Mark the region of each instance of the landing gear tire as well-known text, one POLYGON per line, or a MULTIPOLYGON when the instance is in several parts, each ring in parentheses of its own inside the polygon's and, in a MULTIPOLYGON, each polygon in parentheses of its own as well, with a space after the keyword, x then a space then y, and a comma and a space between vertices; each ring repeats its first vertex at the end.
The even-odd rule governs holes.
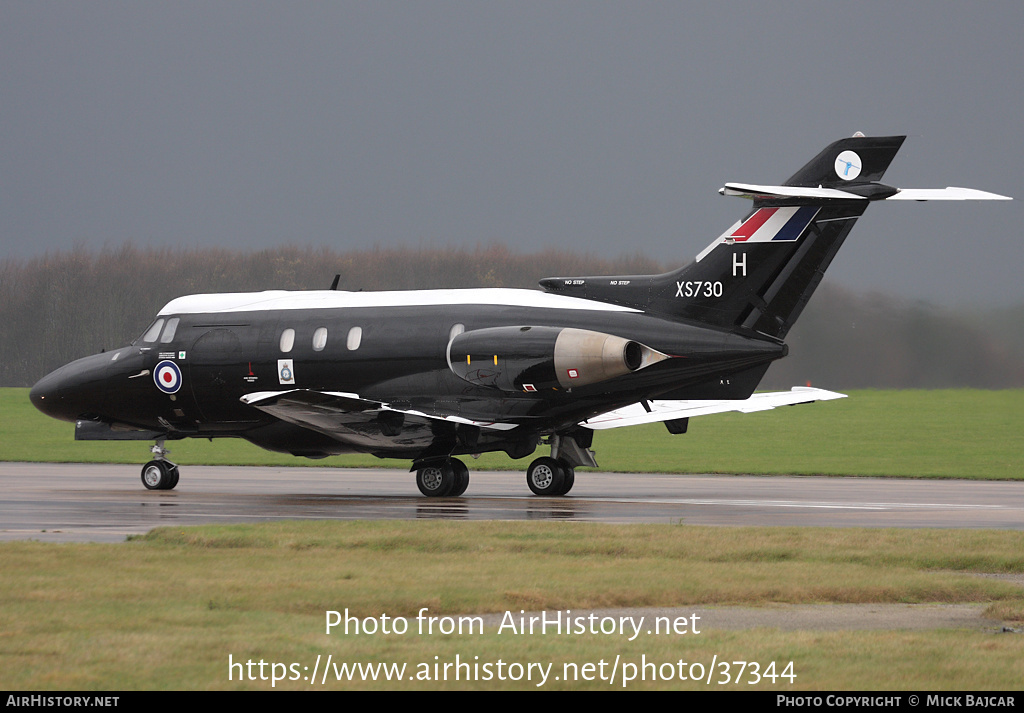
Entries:
POLYGON ((170 472, 171 474, 169 483, 166 489, 170 490, 175 488, 178 483, 179 479, 179 469, 177 465, 172 465, 170 472))
POLYGON ((160 460, 153 460, 144 465, 141 472, 141 479, 144 487, 150 490, 167 490, 172 489, 177 485, 179 477, 178 469, 176 465, 168 461, 160 460))
POLYGON ((566 495, 572 488, 574 484, 574 467, 567 465, 563 462, 561 464, 564 470, 564 479, 562 488, 558 495, 566 495))
POLYGON ((566 476, 564 466, 558 461, 549 457, 541 457, 532 462, 527 471, 527 483, 531 491, 538 496, 555 496, 564 494, 566 476))
POLYGON ((449 495, 451 497, 459 497, 465 492, 469 485, 470 477, 468 467, 458 459, 451 459, 450 462, 454 470, 456 477, 456 483, 449 495))
MULTIPOLYGON (((436 461, 425 464, 416 471, 416 484, 422 494, 428 497, 443 497, 448 496, 452 493, 459 481, 451 461, 436 461)), ((465 483, 468 487, 468 470, 465 483)))

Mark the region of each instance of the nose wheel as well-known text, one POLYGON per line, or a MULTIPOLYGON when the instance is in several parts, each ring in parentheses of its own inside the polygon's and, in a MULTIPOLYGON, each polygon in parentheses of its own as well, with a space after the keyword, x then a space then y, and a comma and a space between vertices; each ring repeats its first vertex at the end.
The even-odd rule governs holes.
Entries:
POLYGON ((179 470, 177 465, 167 460, 166 456, 169 452, 164 446, 164 440, 159 438, 151 449, 151 453, 156 457, 144 465, 141 472, 141 479, 145 488, 149 490, 171 490, 177 486, 179 478, 179 470))

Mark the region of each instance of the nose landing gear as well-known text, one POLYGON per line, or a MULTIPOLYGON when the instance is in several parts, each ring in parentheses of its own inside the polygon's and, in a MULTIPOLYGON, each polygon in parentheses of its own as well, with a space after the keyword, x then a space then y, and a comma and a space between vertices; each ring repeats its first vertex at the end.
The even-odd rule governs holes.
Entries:
POLYGON ((162 438, 150 449, 155 458, 144 465, 141 472, 141 479, 145 488, 151 490, 171 490, 178 484, 179 476, 179 470, 177 465, 169 461, 165 456, 170 452, 164 447, 162 438))

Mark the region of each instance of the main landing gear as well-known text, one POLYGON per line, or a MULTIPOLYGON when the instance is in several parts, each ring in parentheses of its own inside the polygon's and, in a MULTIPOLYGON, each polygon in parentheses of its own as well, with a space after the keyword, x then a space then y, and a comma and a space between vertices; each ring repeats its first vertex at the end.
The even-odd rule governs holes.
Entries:
POLYGON ((593 432, 585 429, 578 429, 574 432, 550 435, 547 441, 551 446, 551 456, 539 458, 533 461, 527 470, 527 485, 533 493, 539 496, 564 496, 572 489, 575 479, 575 466, 598 467, 593 452, 590 448, 592 444, 593 432))
POLYGON ((459 459, 449 458, 449 459, 430 461, 418 464, 416 472, 416 483, 421 493, 428 497, 457 497, 462 495, 469 486, 469 470, 459 459))
MULTIPOLYGON (((416 464, 416 484, 422 494, 428 497, 459 497, 465 492, 469 484, 469 470, 459 459, 449 458, 442 460, 433 460, 416 464)), ((531 491, 538 496, 559 496, 567 494, 574 485, 575 477, 574 467, 565 460, 543 457, 534 461, 527 470, 527 483, 531 491)))
POLYGON ((158 440, 151 450, 155 458, 144 465, 141 472, 141 479, 144 486, 150 490, 169 490, 175 488, 179 480, 179 470, 177 465, 169 461, 165 456, 170 452, 163 447, 164 440, 158 440))
POLYGON ((527 471, 527 483, 531 491, 538 496, 559 496, 567 494, 574 485, 574 467, 565 461, 549 457, 541 457, 532 462, 527 471))
MULTIPOLYGON (((547 442, 551 444, 551 456, 540 457, 532 462, 526 472, 527 485, 535 495, 546 497, 564 496, 573 488, 575 480, 575 468, 579 466, 598 467, 591 448, 593 432, 581 430, 574 433, 549 435, 547 442)), ((420 461, 415 463, 417 486, 422 494, 428 497, 459 497, 466 491, 469 483, 469 473, 467 467, 455 457, 420 461)))

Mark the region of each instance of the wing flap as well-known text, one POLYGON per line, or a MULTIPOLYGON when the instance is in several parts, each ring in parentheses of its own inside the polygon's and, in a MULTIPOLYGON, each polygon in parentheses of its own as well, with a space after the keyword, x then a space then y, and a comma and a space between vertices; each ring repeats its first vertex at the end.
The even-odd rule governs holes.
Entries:
POLYGON ((649 401, 650 412, 638 403, 610 411, 582 422, 581 426, 594 430, 601 430, 727 412, 753 413, 782 406, 843 398, 847 395, 809 387, 793 387, 790 391, 758 393, 745 400, 725 400, 649 401))

